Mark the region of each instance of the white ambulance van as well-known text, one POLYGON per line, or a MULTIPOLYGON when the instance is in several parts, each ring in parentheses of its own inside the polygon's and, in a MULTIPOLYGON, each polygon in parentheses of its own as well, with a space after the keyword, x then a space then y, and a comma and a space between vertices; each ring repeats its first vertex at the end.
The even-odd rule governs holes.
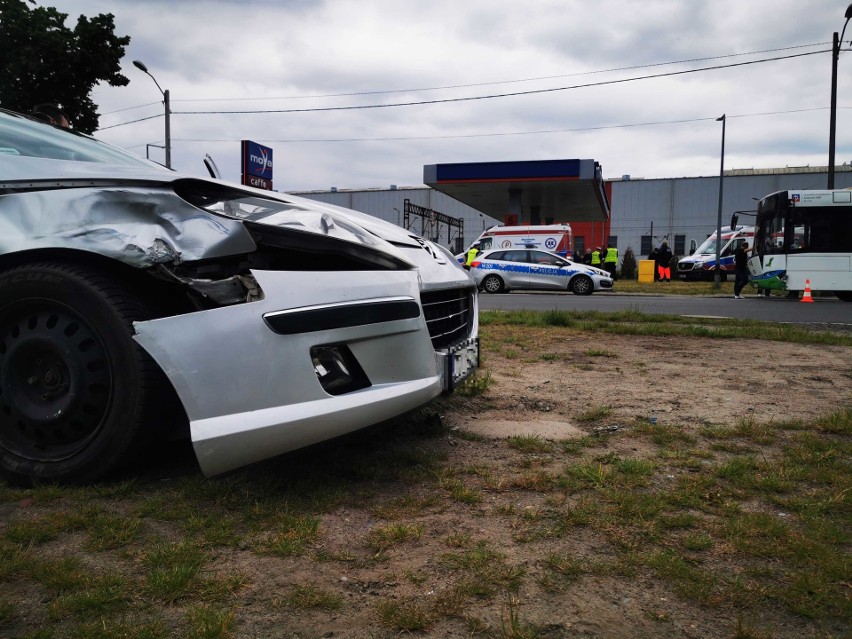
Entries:
MULTIPOLYGON (((471 245, 478 243, 480 253, 495 249, 524 248, 534 248, 547 250, 571 260, 573 249, 573 238, 570 224, 513 226, 495 226, 484 231, 471 245)), ((463 261, 469 247, 464 253, 456 257, 463 261)))
MULTIPOLYGON (((679 259, 677 266, 677 278, 684 280, 714 280, 716 256, 716 233, 714 232, 707 239, 692 255, 679 259)), ((734 230, 730 227, 722 227, 720 260, 721 264, 720 280, 725 281, 729 273, 733 277, 735 272, 734 251, 746 241, 751 249, 754 243, 754 227, 746 226, 740 226, 734 230)))

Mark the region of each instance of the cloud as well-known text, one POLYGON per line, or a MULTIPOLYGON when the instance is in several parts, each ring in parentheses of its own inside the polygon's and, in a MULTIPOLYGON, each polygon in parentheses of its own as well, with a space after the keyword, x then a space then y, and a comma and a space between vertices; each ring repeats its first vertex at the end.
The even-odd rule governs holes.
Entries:
MULTIPOLYGON (((132 59, 142 59, 164 88, 169 88, 175 112, 303 108, 446 99, 602 82, 828 48, 832 32, 843 27, 843 7, 832 0, 672 1, 583 0, 427 1, 374 0, 368 3, 259 0, 178 0, 56 0, 53 4, 71 16, 109 12, 116 15, 117 32, 132 37, 123 66, 129 87, 97 87, 94 98, 102 113, 155 103, 102 116, 103 127, 163 112, 159 93, 149 78, 131 66, 132 59), (663 63, 816 44, 809 48, 671 65, 663 63), (470 85, 424 91, 414 89, 470 85)), ((671 77, 497 99, 368 110, 242 115, 173 115, 174 166, 190 173, 203 173, 203 153, 211 153, 228 179, 239 179, 239 139, 267 140, 276 152, 276 186, 292 190, 421 184, 423 164, 480 160, 594 158, 602 163, 605 177, 711 175, 718 173, 721 130, 714 118, 727 113, 726 163, 729 168, 824 164, 827 158, 828 110, 830 90, 830 53, 671 77), (797 110, 801 113, 736 117, 751 114, 797 110), (432 139, 353 141, 362 138, 424 138, 432 139), (307 139, 350 140, 334 142, 296 142, 307 139), (631 127, 626 125, 653 122, 672 123, 631 127)), ((852 55, 844 52, 840 64, 838 130, 837 160, 852 161, 852 55)), ((163 143, 163 119, 159 118, 104 130, 98 137, 144 154, 146 143, 163 143)))

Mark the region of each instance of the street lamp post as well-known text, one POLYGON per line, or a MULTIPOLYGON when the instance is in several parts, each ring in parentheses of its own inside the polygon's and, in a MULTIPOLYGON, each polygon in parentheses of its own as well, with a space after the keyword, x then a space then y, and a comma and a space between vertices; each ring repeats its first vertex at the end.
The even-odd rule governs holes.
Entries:
POLYGON ((845 14, 846 21, 843 28, 840 37, 836 31, 833 35, 832 56, 832 67, 831 90, 829 148, 828 173, 828 180, 827 189, 833 189, 835 180, 835 149, 836 127, 837 80, 837 71, 840 49, 844 34, 849 21, 852 16, 852 3, 847 8, 845 14))
POLYGON ((716 119, 716 121, 722 121, 722 127, 721 157, 720 172, 717 222, 716 259, 716 267, 714 273, 714 284, 715 288, 720 288, 721 284, 721 260, 721 226, 723 202, 724 168, 725 138, 726 116, 724 113, 722 116, 716 119))
POLYGON ((165 113, 165 166, 171 169, 171 144, 170 121, 170 97, 168 89, 164 90, 162 89, 156 79, 148 70, 145 64, 138 60, 134 60, 133 65, 151 77, 163 96, 165 113))

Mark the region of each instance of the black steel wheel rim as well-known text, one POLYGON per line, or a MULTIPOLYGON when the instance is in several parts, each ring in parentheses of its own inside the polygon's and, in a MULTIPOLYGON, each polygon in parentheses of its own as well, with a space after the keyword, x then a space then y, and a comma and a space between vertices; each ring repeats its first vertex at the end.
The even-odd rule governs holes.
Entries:
POLYGON ((115 381, 111 357, 100 335, 73 309, 55 300, 23 300, 9 305, 0 311, 0 446, 24 458, 41 461, 57 461, 68 457, 84 448, 99 431, 110 409, 115 381))

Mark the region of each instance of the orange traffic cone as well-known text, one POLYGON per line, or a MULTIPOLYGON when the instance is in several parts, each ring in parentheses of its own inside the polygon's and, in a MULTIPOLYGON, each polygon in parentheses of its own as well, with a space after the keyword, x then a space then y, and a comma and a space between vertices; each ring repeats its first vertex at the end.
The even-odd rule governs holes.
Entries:
POLYGON ((813 303, 812 294, 811 296, 810 280, 806 278, 806 283, 803 295, 801 302, 813 303))

